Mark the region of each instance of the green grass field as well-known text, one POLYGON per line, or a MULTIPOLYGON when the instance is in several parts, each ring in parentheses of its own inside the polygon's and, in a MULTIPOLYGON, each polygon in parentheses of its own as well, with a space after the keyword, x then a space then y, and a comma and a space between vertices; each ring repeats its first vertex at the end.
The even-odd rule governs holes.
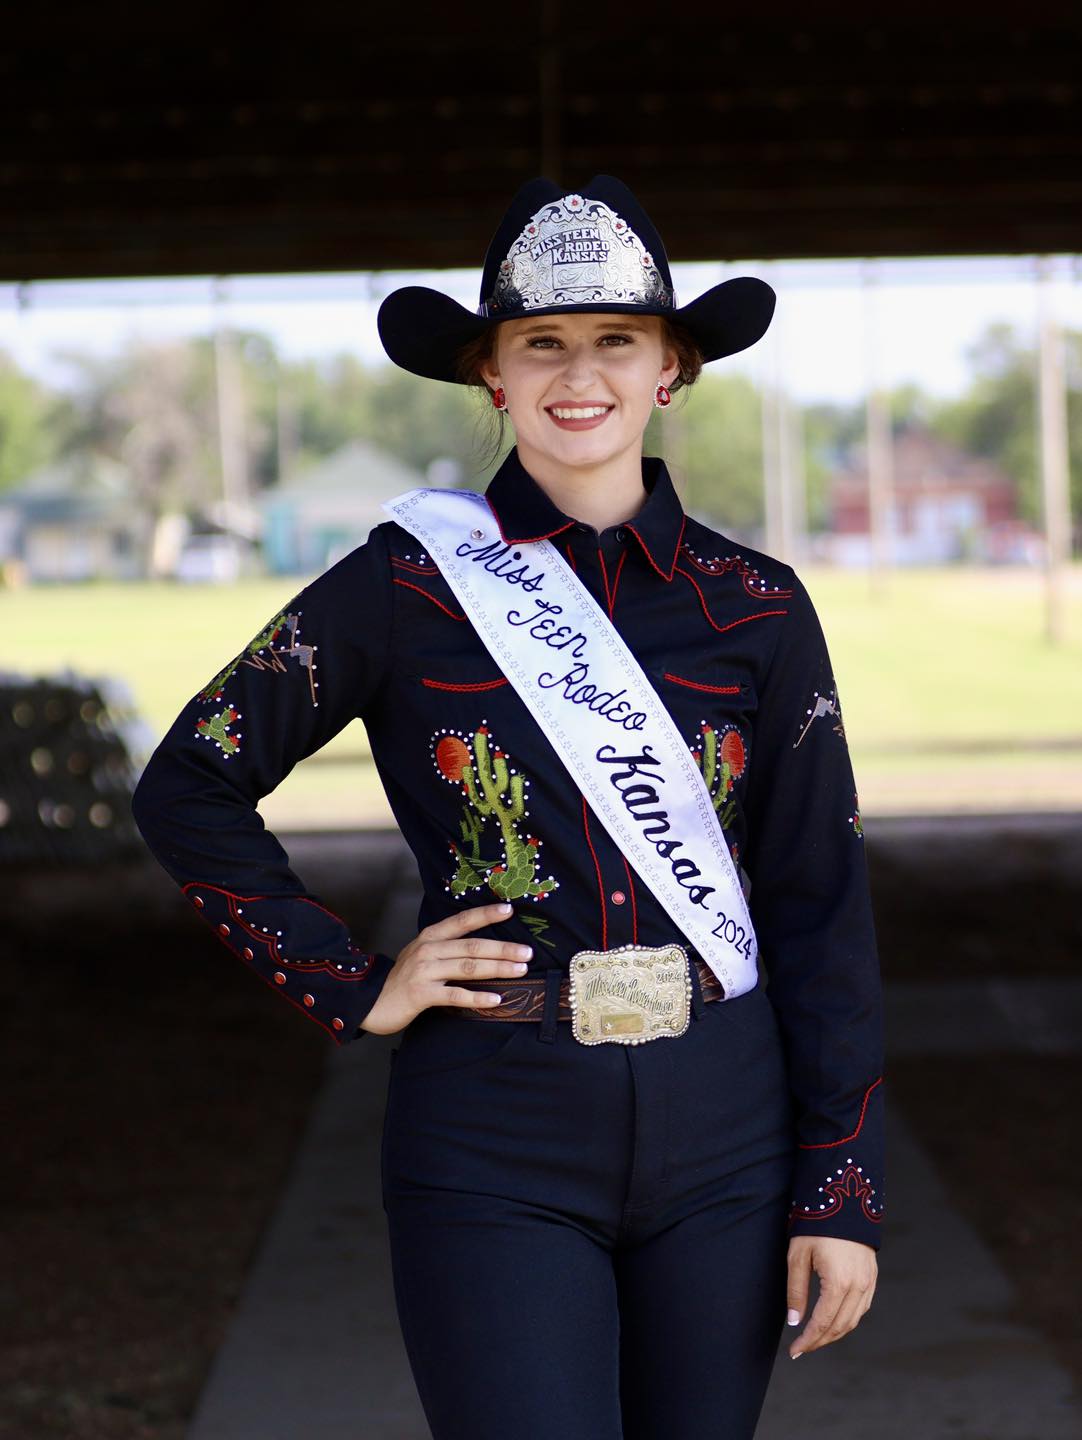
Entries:
MULTIPOLYGON (((948 569, 902 571, 889 578, 883 596, 872 597, 866 575, 807 566, 799 571, 818 608, 832 656, 864 814, 1082 807, 1082 565, 1069 573, 1068 641, 1057 648, 1044 639, 1043 578, 1033 571, 948 569)), ((247 581, 228 587, 163 584, 38 587, 0 594, 5 639, 3 669, 36 676, 69 667, 85 675, 123 678, 155 737, 163 732, 181 706, 300 588, 301 581, 247 581)), ((355 722, 260 806, 270 824, 279 828, 393 823, 376 775, 364 762, 369 752, 363 726, 355 722)))

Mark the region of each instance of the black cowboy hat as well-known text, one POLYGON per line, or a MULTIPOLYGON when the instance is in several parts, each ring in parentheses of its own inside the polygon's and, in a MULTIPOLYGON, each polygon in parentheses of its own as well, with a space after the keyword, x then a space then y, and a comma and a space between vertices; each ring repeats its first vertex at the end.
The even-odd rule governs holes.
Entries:
POLYGON ((613 176, 597 175, 578 193, 569 193, 546 178, 533 179, 520 188, 490 242, 483 267, 479 310, 471 312, 450 297, 429 287, 409 286, 393 291, 380 306, 376 325, 389 358, 404 369, 429 378, 458 383, 457 356, 461 348, 501 321, 528 316, 588 312, 656 314, 676 322, 696 340, 706 362, 738 352, 760 340, 770 323, 777 298, 771 285, 755 277, 736 277, 718 284, 684 307, 678 309, 667 258, 659 234, 629 189, 613 176))

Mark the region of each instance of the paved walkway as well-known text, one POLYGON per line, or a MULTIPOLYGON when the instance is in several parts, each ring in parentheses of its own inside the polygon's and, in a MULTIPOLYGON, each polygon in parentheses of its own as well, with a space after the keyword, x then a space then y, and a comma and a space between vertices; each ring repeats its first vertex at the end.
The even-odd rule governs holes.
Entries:
MULTIPOLYGON (((371 1036, 330 1053, 325 1081, 275 1216, 264 1235, 236 1315, 208 1379, 188 1440, 430 1440, 404 1354, 395 1314, 379 1182, 379 1143, 391 1038, 371 1036)), ((1076 1440, 1082 1430, 1082 1412, 1073 1400, 1070 1381, 1038 1334, 1011 1321, 1012 1288, 986 1248, 950 1205, 937 1177, 897 1113, 887 1108, 893 1219, 882 1251, 877 1302, 853 1335, 794 1366, 782 1343, 757 1440, 797 1440, 826 1433, 839 1440, 1076 1440)), ((1047 1052, 1077 1047, 1080 989, 1076 982, 1047 983, 1039 990, 987 987, 977 1008, 984 1020, 973 1026, 974 994, 937 986, 933 1006, 923 986, 888 990, 888 1052, 938 1051, 959 1040, 952 1005, 964 999, 974 1034, 1047 1052)), ((391 892, 374 944, 393 954, 415 930, 418 895, 406 882, 391 892)), ((413 875, 412 861, 395 873, 413 875)))

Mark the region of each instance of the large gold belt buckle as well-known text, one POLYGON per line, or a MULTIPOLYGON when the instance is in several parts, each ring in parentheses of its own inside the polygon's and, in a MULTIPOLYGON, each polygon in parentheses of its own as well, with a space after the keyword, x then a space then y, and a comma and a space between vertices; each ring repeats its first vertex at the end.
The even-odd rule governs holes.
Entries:
POLYGON ((688 952, 679 944, 650 947, 632 944, 605 951, 583 950, 572 955, 569 970, 569 1001, 572 1012, 572 1034, 583 1044, 617 1043, 638 1045, 662 1036, 679 1036, 688 1029, 690 1018, 691 980, 688 952))

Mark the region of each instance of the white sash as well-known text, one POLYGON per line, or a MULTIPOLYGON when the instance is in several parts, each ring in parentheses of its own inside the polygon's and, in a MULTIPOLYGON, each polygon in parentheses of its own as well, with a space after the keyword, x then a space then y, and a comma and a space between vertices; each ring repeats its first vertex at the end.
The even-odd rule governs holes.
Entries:
POLYGON ((381 507, 426 547, 486 645, 620 849, 732 997, 752 989, 757 982, 756 941, 745 897, 703 776, 679 730, 635 658, 591 594, 547 539, 506 545, 483 493, 420 487, 385 501, 381 507))

